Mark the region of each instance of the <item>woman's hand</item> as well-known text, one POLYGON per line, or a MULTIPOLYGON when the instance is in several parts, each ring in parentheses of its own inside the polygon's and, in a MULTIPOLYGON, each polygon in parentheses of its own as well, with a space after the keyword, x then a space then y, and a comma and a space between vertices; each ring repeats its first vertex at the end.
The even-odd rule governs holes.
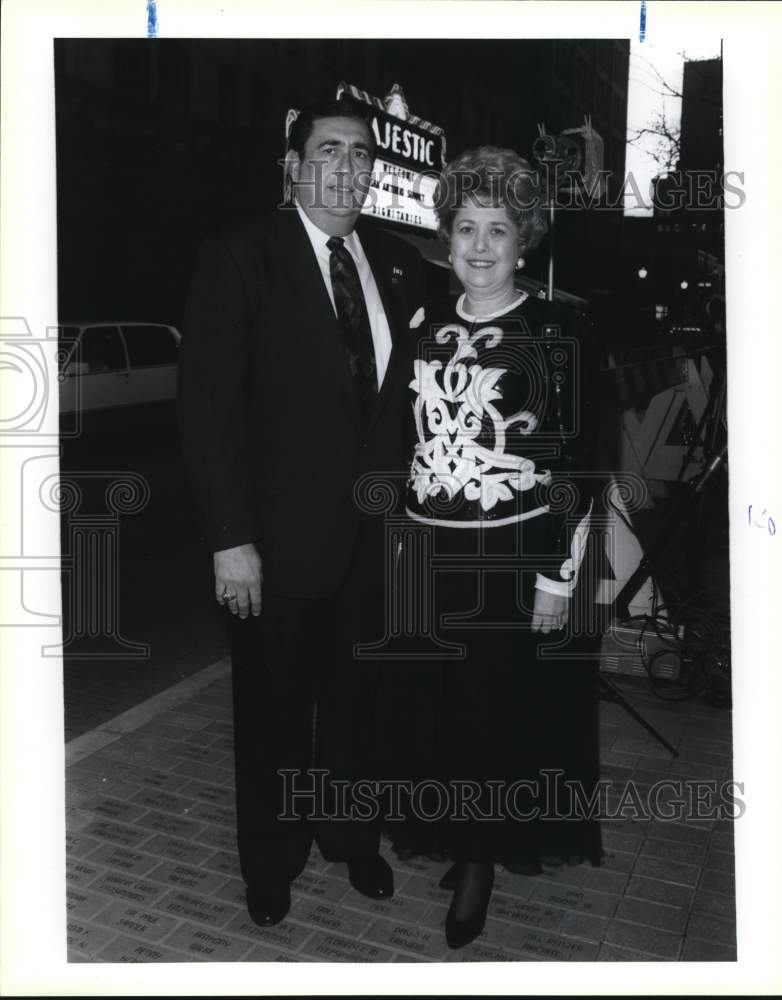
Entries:
POLYGON ((560 630, 567 624, 569 611, 569 598, 551 593, 536 588, 532 621, 532 631, 547 634, 554 630, 560 630))

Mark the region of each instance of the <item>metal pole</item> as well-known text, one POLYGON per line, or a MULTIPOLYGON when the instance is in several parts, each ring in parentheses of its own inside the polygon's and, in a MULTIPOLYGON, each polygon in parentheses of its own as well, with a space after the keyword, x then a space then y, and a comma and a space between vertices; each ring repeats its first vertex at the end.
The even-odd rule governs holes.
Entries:
POLYGON ((555 245, 554 232, 555 216, 553 202, 549 208, 549 257, 548 278, 547 301, 553 301, 554 293, 554 253, 555 245))

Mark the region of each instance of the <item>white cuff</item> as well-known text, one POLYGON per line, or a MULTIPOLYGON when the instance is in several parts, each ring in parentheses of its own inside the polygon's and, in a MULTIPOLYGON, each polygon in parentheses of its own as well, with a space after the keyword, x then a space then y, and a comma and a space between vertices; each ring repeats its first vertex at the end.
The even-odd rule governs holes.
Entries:
POLYGON ((570 597, 573 591, 574 584, 567 581, 558 581, 542 576, 539 572, 536 575, 535 589, 541 590, 551 594, 568 598, 570 597))

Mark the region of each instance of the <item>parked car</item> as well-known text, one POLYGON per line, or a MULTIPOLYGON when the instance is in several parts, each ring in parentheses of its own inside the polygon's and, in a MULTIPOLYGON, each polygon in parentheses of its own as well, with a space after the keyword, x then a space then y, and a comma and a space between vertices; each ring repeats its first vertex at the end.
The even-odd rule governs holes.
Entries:
POLYGON ((62 422, 73 423, 77 418, 100 414, 101 416, 128 410, 137 413, 153 404, 173 405, 176 393, 176 370, 180 332, 174 327, 166 324, 143 322, 93 322, 61 323, 59 329, 59 408, 62 422))

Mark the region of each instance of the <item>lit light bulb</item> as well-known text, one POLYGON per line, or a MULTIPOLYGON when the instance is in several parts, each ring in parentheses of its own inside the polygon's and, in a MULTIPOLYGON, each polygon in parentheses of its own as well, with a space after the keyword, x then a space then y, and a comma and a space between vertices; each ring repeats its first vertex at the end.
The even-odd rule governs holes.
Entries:
POLYGON ((685 291, 688 287, 688 280, 684 280, 680 283, 680 288, 685 291))
POLYGON ((646 267, 641 267, 638 271, 638 276, 640 279, 644 279, 648 276, 648 271, 646 267))

